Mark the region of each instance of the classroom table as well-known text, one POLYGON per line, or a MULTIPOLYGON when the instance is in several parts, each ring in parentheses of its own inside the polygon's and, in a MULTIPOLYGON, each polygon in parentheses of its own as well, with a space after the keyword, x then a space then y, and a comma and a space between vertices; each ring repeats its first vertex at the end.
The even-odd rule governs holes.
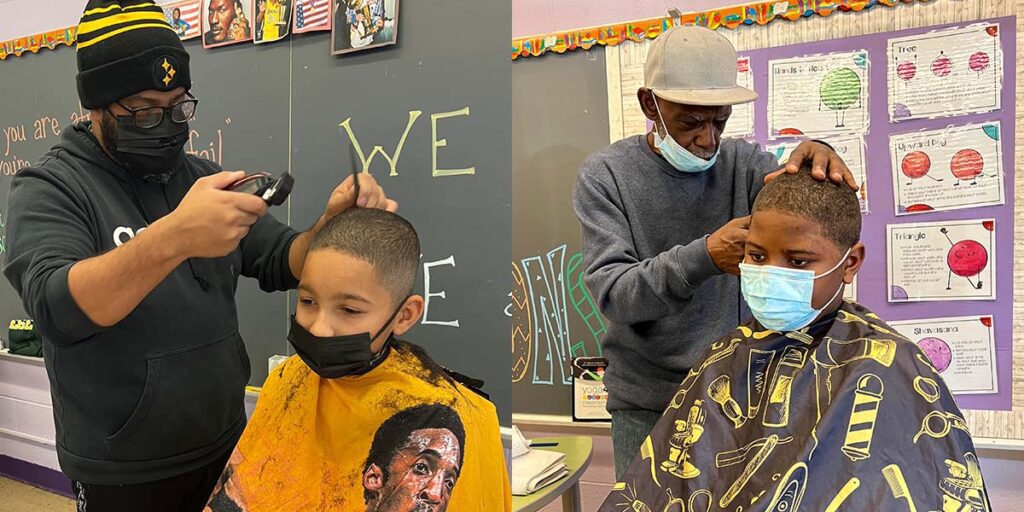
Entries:
POLYGON ((513 512, 536 512, 553 501, 558 496, 562 497, 562 512, 582 512, 582 505, 579 482, 582 476, 588 468, 592 457, 593 443, 591 437, 577 436, 532 439, 532 443, 559 443, 555 446, 537 448, 566 454, 565 462, 569 472, 565 477, 527 496, 513 496, 512 502, 513 512))

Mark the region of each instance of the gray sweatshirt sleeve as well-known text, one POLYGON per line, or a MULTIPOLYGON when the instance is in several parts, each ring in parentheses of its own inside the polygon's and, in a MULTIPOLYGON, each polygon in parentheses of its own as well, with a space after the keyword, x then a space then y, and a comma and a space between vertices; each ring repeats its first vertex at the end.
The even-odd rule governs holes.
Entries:
POLYGON ((78 306, 71 295, 68 285, 68 272, 77 261, 97 255, 98 251, 90 227, 89 216, 73 190, 53 173, 35 167, 22 170, 12 179, 7 214, 7 251, 3 273, 21 298, 25 310, 34 321, 36 327, 46 340, 57 345, 69 345, 86 339, 101 331, 78 306))
POLYGON ((678 245, 651 258, 640 260, 630 237, 630 227, 614 180, 602 163, 588 160, 579 174, 574 189, 574 210, 582 228, 583 249, 585 266, 584 281, 589 290, 596 296, 599 309, 608 319, 617 323, 628 324, 656 320, 670 315, 682 309, 693 293, 705 280, 722 272, 714 265, 707 248, 707 236, 697 239, 685 245, 678 245))

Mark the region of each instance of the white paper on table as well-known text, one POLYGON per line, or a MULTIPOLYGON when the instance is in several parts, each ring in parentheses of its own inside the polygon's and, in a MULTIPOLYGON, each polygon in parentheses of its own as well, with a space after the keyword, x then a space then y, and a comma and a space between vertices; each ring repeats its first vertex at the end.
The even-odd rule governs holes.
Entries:
POLYGON ((903 215, 1005 204, 1000 123, 996 122, 951 126, 943 129, 900 134, 889 137, 895 210, 896 215, 903 215))
POLYGON ((889 39, 888 44, 888 110, 891 121, 953 116, 999 110, 1003 78, 1003 58, 997 24, 983 23, 966 27, 940 30, 925 34, 889 39))
POLYGON ((887 253, 888 301, 893 302, 971 300, 996 300, 995 219, 978 219, 973 220, 887 225, 887 253))
POLYGON ((849 134, 863 134, 867 132, 869 120, 868 109, 868 55, 865 50, 850 52, 769 60, 768 115, 769 138, 800 136, 819 138, 826 135, 849 134))
MULTIPOLYGON (((732 112, 722 136, 727 137, 745 138, 753 136, 754 130, 754 102, 736 105, 732 106, 732 112)), ((739 57, 737 63, 737 85, 752 90, 754 89, 754 81, 749 57, 739 57)))
POLYGON ((568 473, 566 464, 564 462, 566 456, 562 453, 536 449, 532 449, 526 454, 513 458, 511 464, 511 486, 513 495, 527 495, 563 477, 568 473))
MULTIPOLYGON (((826 137, 821 139, 833 147, 838 155, 844 160, 858 184, 860 185, 860 189, 857 193, 860 201, 862 213, 869 213, 869 206, 866 182, 865 145, 863 136, 839 136, 837 137, 826 137)), ((781 165, 788 161, 792 152, 803 140, 794 140, 766 146, 766 151, 775 155, 781 165)))
POLYGON ((888 322, 901 334, 919 346, 923 350, 950 390, 957 394, 977 394, 998 393, 998 387, 993 320, 991 315, 965 317, 937 318, 888 322))

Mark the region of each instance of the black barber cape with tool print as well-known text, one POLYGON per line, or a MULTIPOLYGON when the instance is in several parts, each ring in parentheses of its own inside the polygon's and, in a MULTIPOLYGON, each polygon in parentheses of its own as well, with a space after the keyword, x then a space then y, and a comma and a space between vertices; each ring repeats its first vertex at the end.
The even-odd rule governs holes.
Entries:
POLYGON ((799 332, 763 331, 754 320, 715 342, 703 362, 691 370, 626 473, 602 506, 600 512, 681 512, 910 511, 977 512, 990 510, 975 450, 964 419, 944 382, 920 349, 859 304, 845 302, 836 313, 799 332))

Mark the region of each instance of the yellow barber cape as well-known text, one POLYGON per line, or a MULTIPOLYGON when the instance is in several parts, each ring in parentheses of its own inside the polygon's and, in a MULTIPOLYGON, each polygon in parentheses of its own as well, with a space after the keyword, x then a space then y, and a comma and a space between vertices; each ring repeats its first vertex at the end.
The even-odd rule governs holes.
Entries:
POLYGON ((335 511, 468 512, 511 511, 511 493, 495 408, 491 403, 454 381, 417 346, 396 341, 383 363, 363 375, 323 380, 295 355, 273 370, 265 383, 253 414, 205 510, 216 512, 230 511, 273 512, 325 510, 335 511))

